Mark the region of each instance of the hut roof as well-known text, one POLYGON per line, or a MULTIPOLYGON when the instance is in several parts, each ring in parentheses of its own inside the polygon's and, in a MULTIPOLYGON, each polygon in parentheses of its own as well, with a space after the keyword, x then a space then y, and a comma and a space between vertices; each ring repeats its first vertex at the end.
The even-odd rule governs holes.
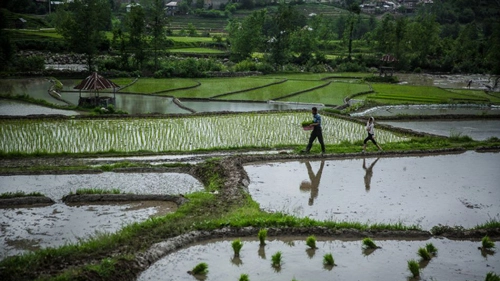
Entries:
POLYGON ((384 62, 391 62, 398 61, 395 57, 389 54, 387 54, 381 57, 383 58, 379 59, 384 62))
POLYGON ((97 74, 97 72, 94 72, 89 76, 85 78, 81 83, 74 87, 74 89, 87 90, 99 90, 111 88, 117 88, 120 86, 113 82, 97 74))

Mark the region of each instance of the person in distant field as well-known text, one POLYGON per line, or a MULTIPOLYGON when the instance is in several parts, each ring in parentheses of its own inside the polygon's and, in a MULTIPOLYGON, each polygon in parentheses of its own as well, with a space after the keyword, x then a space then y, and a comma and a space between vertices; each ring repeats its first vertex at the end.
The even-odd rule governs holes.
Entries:
POLYGON ((318 115, 317 109, 316 107, 312 107, 312 112, 313 118, 311 126, 313 126, 314 127, 311 133, 307 147, 303 150, 301 152, 305 153, 309 153, 309 152, 312 147, 314 141, 317 137, 321 146, 322 152, 323 155, 325 152, 325 147, 323 139, 321 123, 321 117, 319 113, 318 115))
POLYGON ((472 83, 472 79, 471 81, 470 79, 467 85, 467 88, 470 89, 472 83))
POLYGON ((366 129, 368 133, 368 136, 364 139, 363 152, 367 151, 366 150, 366 146, 368 141, 370 140, 376 145, 380 152, 382 149, 379 144, 377 144, 376 140, 375 142, 374 119, 373 117, 370 117, 367 122, 366 129))

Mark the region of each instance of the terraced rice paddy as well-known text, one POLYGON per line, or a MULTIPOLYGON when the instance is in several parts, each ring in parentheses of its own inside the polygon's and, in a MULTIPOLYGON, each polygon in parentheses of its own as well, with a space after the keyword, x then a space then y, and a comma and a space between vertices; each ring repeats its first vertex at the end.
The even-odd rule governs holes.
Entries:
MULTIPOLYGON (((0 135, 0 151, 4 153, 34 153, 38 152, 57 153, 88 153, 108 151, 119 151, 126 152, 146 150, 155 152, 170 151, 187 151, 199 149, 246 147, 274 147, 280 145, 297 145, 307 143, 309 134, 303 131, 300 125, 302 121, 310 119, 310 114, 304 113, 288 113, 284 114, 249 114, 160 119, 132 119, 118 120, 114 119, 94 120, 61 120, 57 121, 25 120, 3 120, 0 135)), ((323 126, 326 143, 339 143, 343 141, 353 142, 362 139, 366 133, 363 125, 340 119, 324 116, 323 126)), ((377 130, 377 139, 380 143, 406 141, 407 138, 382 130, 377 130)))

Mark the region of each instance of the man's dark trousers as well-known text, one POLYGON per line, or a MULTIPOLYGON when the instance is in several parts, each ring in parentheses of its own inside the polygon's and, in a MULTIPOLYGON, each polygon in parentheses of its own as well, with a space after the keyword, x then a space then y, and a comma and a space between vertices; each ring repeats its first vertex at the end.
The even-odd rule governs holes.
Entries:
POLYGON ((318 138, 319 143, 320 143, 323 154, 325 151, 325 147, 322 134, 322 128, 319 126, 314 126, 314 128, 310 135, 309 142, 306 148, 306 152, 309 152, 312 147, 313 143, 316 138, 318 138))

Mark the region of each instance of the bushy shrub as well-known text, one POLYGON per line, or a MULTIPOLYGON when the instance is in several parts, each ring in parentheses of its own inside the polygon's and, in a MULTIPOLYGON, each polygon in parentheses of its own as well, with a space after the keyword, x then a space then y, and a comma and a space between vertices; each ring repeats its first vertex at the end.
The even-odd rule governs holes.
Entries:
POLYGON ((13 63, 15 68, 19 71, 39 71, 44 70, 45 66, 44 58, 41 56, 34 56, 24 57, 18 56, 14 59, 13 63))
POLYGON ((365 72, 367 71, 365 66, 356 62, 346 62, 339 64, 336 68, 338 72, 365 72))

